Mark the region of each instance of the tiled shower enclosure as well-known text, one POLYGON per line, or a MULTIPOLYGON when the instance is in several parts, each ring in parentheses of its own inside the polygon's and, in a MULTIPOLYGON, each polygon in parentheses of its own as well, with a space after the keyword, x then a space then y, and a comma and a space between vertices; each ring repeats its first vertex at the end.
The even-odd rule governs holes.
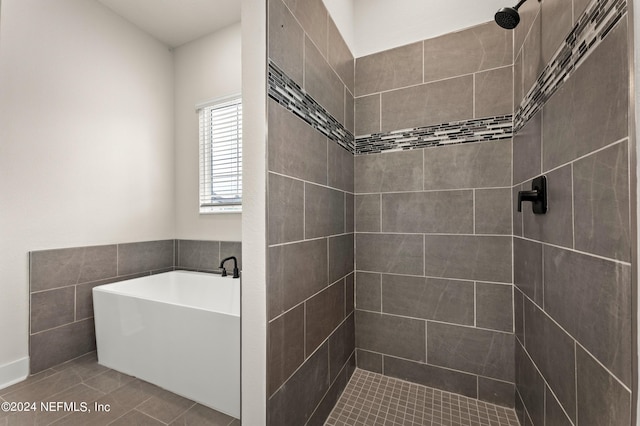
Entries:
POLYGON ((547 425, 632 424, 632 243, 635 194, 628 183, 635 153, 629 139, 629 73, 627 3, 622 0, 550 0, 526 2, 521 9, 522 23, 511 33, 492 22, 360 58, 352 57, 322 1, 269 0, 268 275, 268 425, 322 424, 348 380, 355 364, 360 368, 516 409, 521 424, 547 425), (517 191, 529 189, 533 178, 545 173, 549 182, 549 214, 535 217, 528 203, 516 212, 517 191))

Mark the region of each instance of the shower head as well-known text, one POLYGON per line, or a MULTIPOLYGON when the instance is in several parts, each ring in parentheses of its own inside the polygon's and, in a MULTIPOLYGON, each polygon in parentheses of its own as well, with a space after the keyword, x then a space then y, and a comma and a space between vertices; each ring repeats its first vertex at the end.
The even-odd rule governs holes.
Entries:
POLYGON ((520 0, 515 7, 504 7, 498 10, 495 15, 495 20, 498 25, 503 28, 511 30, 515 28, 519 24, 520 20, 520 16, 518 11, 519 7, 527 0, 520 0))

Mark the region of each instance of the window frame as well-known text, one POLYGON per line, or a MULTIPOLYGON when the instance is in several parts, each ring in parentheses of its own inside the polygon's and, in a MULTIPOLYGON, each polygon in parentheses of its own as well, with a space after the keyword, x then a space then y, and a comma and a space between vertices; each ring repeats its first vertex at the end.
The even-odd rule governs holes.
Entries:
MULTIPOLYGON (((198 210, 200 214, 241 213, 242 208, 242 97, 240 93, 204 102, 195 106, 198 117, 198 210), (214 196, 214 180, 215 160, 213 152, 215 143, 213 129, 214 120, 211 114, 216 110, 229 108, 229 114, 233 115, 233 111, 228 107, 239 108, 236 112, 236 157, 236 169, 237 173, 231 178, 235 180, 235 189, 239 195, 239 201, 236 199, 229 202, 206 202, 206 198, 214 196), (205 156, 211 156, 207 162, 205 156), (210 114, 209 118, 204 114, 210 114)), ((233 123, 228 127, 232 131, 233 123)), ((234 183, 228 185, 233 187, 234 183)), ((231 143, 233 149, 233 139, 231 143)), ((229 144, 228 140, 224 143, 229 144)))

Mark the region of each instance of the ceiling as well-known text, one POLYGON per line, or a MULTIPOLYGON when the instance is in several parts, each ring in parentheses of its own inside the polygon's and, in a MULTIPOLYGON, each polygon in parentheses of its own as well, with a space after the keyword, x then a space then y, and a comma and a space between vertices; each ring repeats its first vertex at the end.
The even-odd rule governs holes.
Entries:
POLYGON ((176 47, 233 24, 240 21, 240 0, 96 0, 108 8, 165 44, 170 47, 176 47))

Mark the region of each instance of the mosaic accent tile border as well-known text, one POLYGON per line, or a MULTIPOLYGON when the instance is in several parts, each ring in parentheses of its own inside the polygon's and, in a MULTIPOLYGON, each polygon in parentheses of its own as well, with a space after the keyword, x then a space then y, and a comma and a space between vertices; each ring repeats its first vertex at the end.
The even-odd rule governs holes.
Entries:
POLYGON ((628 9, 627 0, 595 0, 587 8, 554 56, 544 69, 532 88, 524 98, 514 117, 514 133, 518 131, 533 117, 586 58, 602 41, 623 17, 628 9))
POLYGON ((493 117, 445 123, 432 126, 407 129, 374 134, 356 138, 355 147, 356 154, 368 154, 394 150, 407 150, 446 145, 464 143, 497 140, 511 138, 513 134, 512 114, 493 117))
POLYGON ((337 426, 374 425, 421 426, 430 425, 435 426, 452 425, 503 426, 520 426, 514 410, 498 406, 460 395, 412 383, 357 368, 326 422, 324 426, 337 426))
POLYGON ((268 62, 268 96, 306 122, 314 128, 350 152, 354 154, 354 136, 338 121, 298 85, 281 70, 270 59, 268 62))

